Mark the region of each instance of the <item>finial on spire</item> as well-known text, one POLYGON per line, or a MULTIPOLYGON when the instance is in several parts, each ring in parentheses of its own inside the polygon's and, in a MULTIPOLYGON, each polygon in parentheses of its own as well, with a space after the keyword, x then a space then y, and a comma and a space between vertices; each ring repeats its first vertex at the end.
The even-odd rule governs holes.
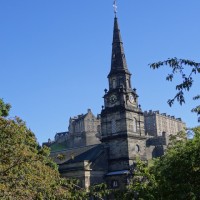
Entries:
POLYGON ((113 5, 115 17, 116 17, 117 9, 117 5, 116 0, 114 0, 113 5))

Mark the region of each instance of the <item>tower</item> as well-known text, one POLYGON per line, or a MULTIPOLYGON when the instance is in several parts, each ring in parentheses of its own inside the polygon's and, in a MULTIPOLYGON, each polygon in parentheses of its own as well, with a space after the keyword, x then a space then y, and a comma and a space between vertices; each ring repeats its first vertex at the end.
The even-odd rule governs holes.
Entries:
POLYGON ((121 171, 128 170, 135 160, 137 156, 142 159, 146 158, 145 148, 146 144, 146 138, 144 128, 144 118, 143 113, 138 102, 138 96, 136 92, 136 89, 132 89, 131 82, 131 74, 128 69, 122 40, 118 23, 118 20, 116 16, 116 9, 115 11, 114 26, 113 35, 112 50, 111 63, 111 67, 110 71, 108 75, 109 89, 107 91, 105 88, 104 101, 104 105, 101 112, 101 123, 102 141, 108 149, 108 172, 117 172, 121 171))

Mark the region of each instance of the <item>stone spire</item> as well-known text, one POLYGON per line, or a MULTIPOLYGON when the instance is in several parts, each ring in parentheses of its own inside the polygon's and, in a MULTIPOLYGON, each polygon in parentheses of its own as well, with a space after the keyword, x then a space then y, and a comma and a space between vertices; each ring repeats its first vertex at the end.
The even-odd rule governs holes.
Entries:
POLYGON ((125 56, 122 39, 121 36, 117 18, 115 15, 114 22, 113 38, 112 49, 111 65, 111 69, 109 74, 108 77, 121 73, 131 74, 130 73, 128 70, 125 56))

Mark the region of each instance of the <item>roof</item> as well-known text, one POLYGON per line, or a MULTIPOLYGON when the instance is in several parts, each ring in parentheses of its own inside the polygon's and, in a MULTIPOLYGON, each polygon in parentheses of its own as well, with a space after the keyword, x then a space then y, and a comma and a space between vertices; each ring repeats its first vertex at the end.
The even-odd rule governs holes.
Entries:
POLYGON ((94 146, 92 148, 86 149, 84 150, 86 151, 81 152, 72 159, 72 158, 64 163, 64 164, 67 163, 74 163, 84 161, 91 161, 91 162, 95 160, 103 151, 104 150, 103 145, 98 145, 94 146))
POLYGON ((122 170, 118 171, 115 171, 107 173, 106 176, 110 176, 119 175, 123 175, 131 173, 128 171, 130 170, 122 170))
POLYGON ((101 144, 96 144, 98 145, 93 145, 82 147, 70 149, 66 149, 61 151, 53 152, 52 151, 51 156, 55 158, 56 163, 60 165, 65 164, 71 163, 75 163, 79 162, 88 161, 92 162, 98 158, 100 154, 104 152, 104 146, 101 144), (62 160, 56 159, 57 155, 58 155, 60 154, 64 155, 64 160, 62 160))

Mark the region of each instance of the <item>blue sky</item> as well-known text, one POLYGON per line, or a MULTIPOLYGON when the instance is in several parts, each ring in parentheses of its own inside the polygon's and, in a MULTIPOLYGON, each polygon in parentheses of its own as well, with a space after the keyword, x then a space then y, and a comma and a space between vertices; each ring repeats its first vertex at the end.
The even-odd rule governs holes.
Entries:
MULTIPOLYGON (((104 89, 108 87, 107 75, 110 69, 112 36, 114 15, 113 13, 112 0, 103 0, 99 1, 89 0, 79 0, 75 1, 65 0, 0 0, 0 75, 1 79, 0 90, 0 97, 12 105, 11 116, 20 116, 35 134, 40 143, 54 138, 55 133, 67 130, 69 117, 84 113, 91 107, 94 114, 100 113, 103 100, 104 89)), ((125 50, 128 66, 132 74, 132 86, 137 88, 140 103, 143 110, 156 110, 180 117, 191 127, 198 125, 197 116, 189 111, 199 102, 193 102, 191 97, 199 93, 200 78, 196 77, 192 90, 186 97, 186 104, 180 107, 177 103, 171 108, 166 104, 167 100, 175 94, 174 83, 165 82, 165 77, 168 73, 168 68, 153 71, 147 64, 172 57, 185 58, 200 62, 199 56, 200 48, 200 28, 199 24, 200 14, 199 10, 200 6, 200 0, 186 1, 171 0, 165 1, 156 0, 152 1, 142 0, 138 1, 128 0, 118 0, 118 18, 125 50)))

